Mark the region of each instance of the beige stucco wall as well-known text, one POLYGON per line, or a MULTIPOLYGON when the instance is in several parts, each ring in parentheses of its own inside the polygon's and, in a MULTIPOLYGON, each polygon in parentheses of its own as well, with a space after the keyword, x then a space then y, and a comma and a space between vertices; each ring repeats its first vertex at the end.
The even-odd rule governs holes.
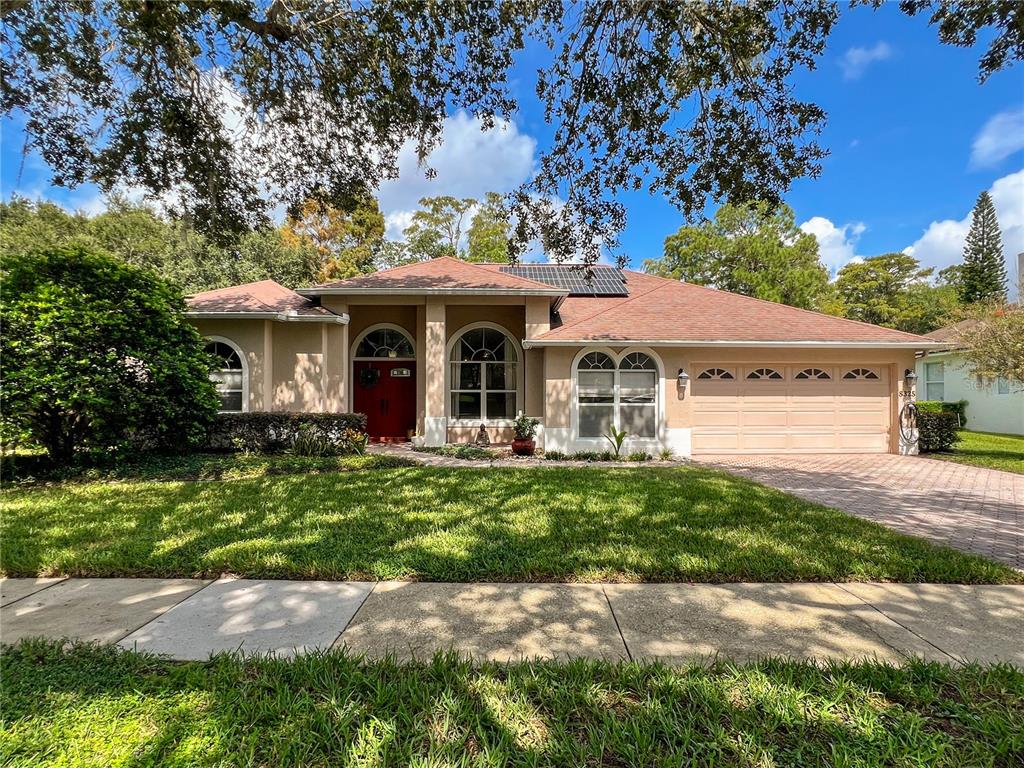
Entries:
MULTIPOLYGON (((374 325, 388 323, 401 327, 414 338, 417 358, 417 431, 424 436, 434 430, 436 439, 460 442, 474 439, 477 426, 447 424, 446 354, 449 341, 469 325, 483 321, 498 324, 519 341, 539 335, 548 329, 548 300, 529 298, 486 305, 438 298, 394 301, 391 305, 378 300, 352 305, 345 297, 328 297, 324 304, 351 317, 350 325, 252 320, 202 320, 194 322, 203 335, 229 339, 244 352, 247 369, 248 410, 339 411, 350 410, 351 349, 361 332, 374 325)), ((897 393, 902 386, 904 369, 915 367, 914 352, 887 350, 656 347, 652 350, 662 368, 660 422, 665 430, 687 430, 693 423, 691 387, 678 388, 677 371, 683 367, 692 379, 704 368, 719 363, 790 364, 807 362, 859 366, 887 366, 893 393, 891 408, 893 425, 902 402, 897 393)), ((572 432, 572 363, 583 347, 549 347, 524 350, 522 406, 528 414, 542 418, 545 432, 572 432)), ((507 426, 488 425, 492 442, 507 442, 512 436, 507 426)), ((609 348, 618 355, 627 350, 623 346, 609 348)), ((896 451, 896 429, 892 429, 892 450, 896 451)))

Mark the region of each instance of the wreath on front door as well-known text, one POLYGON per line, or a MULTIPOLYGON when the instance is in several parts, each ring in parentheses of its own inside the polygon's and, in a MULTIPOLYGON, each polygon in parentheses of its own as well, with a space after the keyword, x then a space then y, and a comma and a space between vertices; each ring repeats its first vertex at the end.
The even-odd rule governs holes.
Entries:
POLYGON ((372 388, 378 384, 380 379, 380 371, 375 369, 365 368, 360 371, 360 384, 364 389, 368 389, 372 388))

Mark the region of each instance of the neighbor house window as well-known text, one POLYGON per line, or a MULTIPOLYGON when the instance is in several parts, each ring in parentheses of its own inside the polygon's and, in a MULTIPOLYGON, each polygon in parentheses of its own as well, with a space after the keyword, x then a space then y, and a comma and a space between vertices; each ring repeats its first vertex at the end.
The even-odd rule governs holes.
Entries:
POLYGON ((451 415, 456 420, 495 420, 515 418, 517 406, 518 357, 515 345, 505 333, 494 328, 482 327, 467 330, 456 340, 452 349, 450 365, 451 415))
POLYGON ((398 329, 385 327, 376 329, 370 332, 359 342, 355 354, 355 358, 371 358, 410 359, 415 357, 413 345, 408 336, 398 329))
POLYGON ((1010 391, 1009 379, 1001 376, 996 378, 996 393, 999 395, 1008 395, 1010 391))
POLYGON ((212 341, 206 345, 205 350, 219 359, 219 367, 210 373, 210 379, 214 382, 221 401, 220 412, 240 412, 245 410, 244 396, 245 378, 245 372, 240 351, 228 343, 221 341, 212 341))
POLYGON ((626 354, 617 365, 610 356, 601 352, 590 352, 583 356, 577 364, 576 377, 576 396, 579 437, 584 438, 599 438, 608 434, 612 426, 638 437, 652 438, 656 436, 658 370, 651 356, 639 352, 626 354))
POLYGON ((944 363, 940 362, 926 363, 925 368, 925 388, 926 400, 935 401, 944 401, 944 363))

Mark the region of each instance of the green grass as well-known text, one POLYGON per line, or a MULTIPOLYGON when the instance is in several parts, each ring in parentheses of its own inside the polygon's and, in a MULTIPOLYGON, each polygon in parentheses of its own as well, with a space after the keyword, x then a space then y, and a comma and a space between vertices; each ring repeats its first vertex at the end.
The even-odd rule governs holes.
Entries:
POLYGON ((915 661, 900 667, 871 662, 815 664, 773 659, 742 667, 719 661, 709 667, 584 661, 473 665, 450 654, 422 664, 364 663, 336 651, 291 661, 219 656, 208 662, 179 664, 109 648, 79 646, 63 651, 58 644, 34 641, 7 651, 0 659, 5 692, 0 701, 0 763, 6 766, 349 766, 928 766, 1019 766, 1024 759, 1024 673, 1008 665, 952 667, 915 661))
POLYGON ((940 453, 928 454, 928 457, 992 469, 1024 474, 1024 436, 970 431, 960 431, 961 441, 954 445, 951 453, 940 453))
POLYGON ((818 581, 879 580, 978 583, 1024 582, 1024 576, 1000 564, 902 535, 880 526, 717 471, 696 467, 576 468, 413 468, 267 476, 218 481, 78 483, 10 490, 0 496, 0 571, 7 575, 142 576, 213 576, 223 573, 265 578, 414 579, 441 581, 818 581))
POLYGON ((308 457, 284 454, 196 453, 185 455, 147 455, 125 458, 113 463, 87 465, 75 464, 54 466, 45 456, 36 453, 28 456, 4 455, 4 482, 24 486, 53 483, 121 480, 230 480, 288 474, 336 472, 416 466, 416 462, 405 457, 378 454, 308 457))

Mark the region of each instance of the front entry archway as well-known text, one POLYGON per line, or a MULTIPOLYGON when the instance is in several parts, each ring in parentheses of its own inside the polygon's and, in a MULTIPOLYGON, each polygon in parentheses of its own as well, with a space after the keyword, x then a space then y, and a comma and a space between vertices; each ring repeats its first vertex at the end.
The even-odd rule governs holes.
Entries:
POLYGON ((390 324, 380 324, 366 329, 353 343, 352 386, 354 411, 367 415, 367 431, 371 439, 378 441, 406 441, 416 428, 416 404, 417 396, 415 351, 412 339, 403 328, 390 324))

